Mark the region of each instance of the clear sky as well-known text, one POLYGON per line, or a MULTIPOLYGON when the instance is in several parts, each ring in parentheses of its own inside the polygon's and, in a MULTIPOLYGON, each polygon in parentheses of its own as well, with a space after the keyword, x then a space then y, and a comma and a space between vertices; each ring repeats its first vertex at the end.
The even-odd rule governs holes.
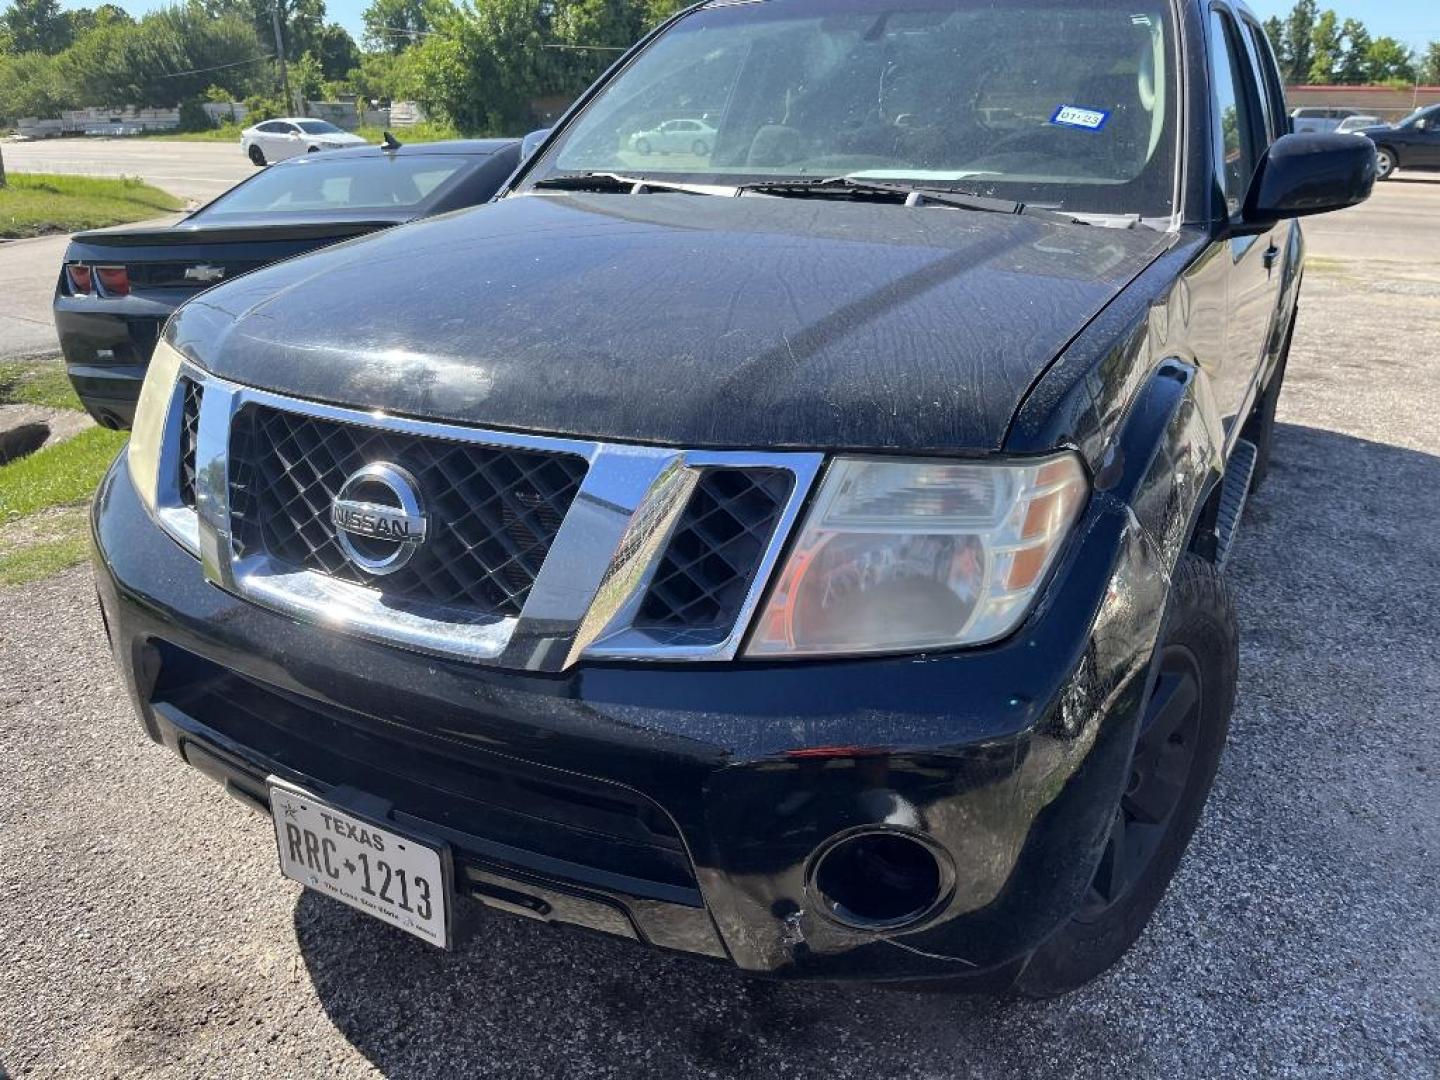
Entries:
MULTIPOLYGON (((1359 17, 1374 36, 1389 35, 1419 51, 1429 40, 1440 40, 1440 0, 1319 0, 1319 9, 1333 8, 1341 18, 1359 17)), ((328 19, 341 23, 359 42, 363 32, 361 14, 370 0, 326 0, 328 19)), ((1250 0, 1250 7, 1263 19, 1275 14, 1284 17, 1293 6, 1294 0, 1250 0)), ((134 15, 164 4, 164 0, 113 0, 134 15)), ((63 7, 95 6, 102 0, 63 0, 63 7)), ((0 0, 1 7, 9 0, 0 0)))

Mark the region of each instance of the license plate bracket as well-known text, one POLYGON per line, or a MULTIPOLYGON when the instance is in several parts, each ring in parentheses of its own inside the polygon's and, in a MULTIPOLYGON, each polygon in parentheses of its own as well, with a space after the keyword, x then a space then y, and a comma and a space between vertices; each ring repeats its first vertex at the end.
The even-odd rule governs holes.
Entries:
POLYGON ((281 874, 445 950, 452 942, 453 861, 448 845, 387 821, 382 822, 348 808, 338 799, 322 798, 305 789, 272 776, 267 780, 281 874))

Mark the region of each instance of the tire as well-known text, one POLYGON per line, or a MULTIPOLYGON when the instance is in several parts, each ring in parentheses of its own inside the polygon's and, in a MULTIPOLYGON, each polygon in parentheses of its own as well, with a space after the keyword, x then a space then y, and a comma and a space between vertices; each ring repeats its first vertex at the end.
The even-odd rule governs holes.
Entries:
POLYGON ((262 167, 267 164, 265 156, 263 152, 259 146, 252 144, 248 151, 248 157, 252 164, 258 167, 262 167))
POLYGON ((314 154, 319 152, 319 148, 315 146, 311 146, 307 149, 307 153, 314 154))
POLYGON ((1156 654, 1160 667, 1139 732, 1126 791, 1116 803, 1116 822, 1085 904, 1032 956, 1013 988, 1026 997, 1049 998, 1069 992, 1106 971, 1130 948, 1149 922, 1181 860, 1203 810, 1223 750, 1234 700, 1238 670, 1238 627, 1227 584, 1213 563, 1187 552, 1178 565, 1156 654), (1111 873, 1124 864, 1114 856, 1121 845, 1132 856, 1129 872, 1111 873), (1193 681, 1194 701, 1188 704, 1187 680, 1193 681))
POLYGON ((1377 147, 1377 179, 1381 181, 1390 179, 1398 166, 1398 160, 1394 152, 1390 147, 1377 147))
POLYGON ((709 153, 709 145, 702 139, 696 139, 693 143, 691 148, 694 155, 699 157, 703 157, 709 153))
POLYGON ((644 156, 648 156, 652 151, 652 147, 648 139, 641 139, 636 142, 635 147, 637 152, 644 156))
POLYGON ((1256 459, 1250 487, 1251 492, 1259 489, 1268 475, 1271 459, 1278 399, 1282 390, 1297 313, 1292 319, 1280 356, 1268 383, 1256 401, 1242 430, 1241 437, 1253 443, 1257 450, 1256 459))

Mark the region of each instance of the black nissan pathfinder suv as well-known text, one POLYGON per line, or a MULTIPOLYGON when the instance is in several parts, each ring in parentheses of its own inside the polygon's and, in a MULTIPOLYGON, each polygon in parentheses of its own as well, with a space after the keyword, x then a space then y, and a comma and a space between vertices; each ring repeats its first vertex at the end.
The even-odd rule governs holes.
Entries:
POLYGON ((93 514, 99 586, 114 651, 148 734, 273 818, 282 872, 439 946, 453 942, 460 898, 781 976, 922 980, 1043 995, 1073 987, 1114 963, 1148 922, 1195 828, 1223 747, 1237 680, 1237 628, 1222 571, 1249 487, 1264 474, 1302 274, 1301 216, 1361 202, 1375 182, 1374 146, 1352 135, 1290 134, 1276 63, 1252 14, 1219 0, 714 0, 670 20, 619 61, 531 151, 497 201, 278 264, 204 292, 170 319, 145 381, 129 449, 105 480, 93 514), (687 147, 635 139, 679 118, 705 133, 687 147))

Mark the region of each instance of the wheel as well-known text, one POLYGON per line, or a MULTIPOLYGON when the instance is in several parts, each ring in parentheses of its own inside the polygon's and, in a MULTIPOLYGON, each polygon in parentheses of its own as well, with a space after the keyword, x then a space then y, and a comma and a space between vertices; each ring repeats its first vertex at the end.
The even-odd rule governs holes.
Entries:
POLYGON ((1238 628, 1226 581, 1212 563, 1187 552, 1178 565, 1157 654, 1159 670, 1142 717, 1126 787, 1116 804, 1111 832, 1087 896, 1078 911, 1033 956, 1016 981, 1015 989, 1027 997, 1045 998, 1067 993, 1107 970, 1134 943, 1150 919, 1177 868, 1200 817, 1223 750, 1234 699, 1238 669, 1238 628))
POLYGON ((1387 147, 1378 147, 1377 152, 1377 179, 1382 181, 1390 178, 1398 165, 1394 151, 1387 147))
POLYGON ((307 153, 312 154, 320 152, 318 146, 311 146, 307 149, 307 153))
POLYGON ((639 139, 635 144, 636 151, 642 155, 648 156, 652 152, 652 148, 648 139, 639 139))
POLYGON ((1257 452, 1250 488, 1252 492, 1259 489, 1268 474, 1274 440, 1274 433, 1278 399, 1282 390, 1296 315, 1292 317, 1291 324, 1278 360, 1269 381, 1256 401, 1243 427, 1241 436, 1255 445, 1257 452))
POLYGON ((702 139, 696 139, 691 146, 692 152, 695 156, 704 157, 709 153, 709 148, 706 142, 702 139))
POLYGON ((259 146, 252 144, 248 151, 249 160, 256 166, 262 166, 266 165, 266 160, 263 152, 259 146))

